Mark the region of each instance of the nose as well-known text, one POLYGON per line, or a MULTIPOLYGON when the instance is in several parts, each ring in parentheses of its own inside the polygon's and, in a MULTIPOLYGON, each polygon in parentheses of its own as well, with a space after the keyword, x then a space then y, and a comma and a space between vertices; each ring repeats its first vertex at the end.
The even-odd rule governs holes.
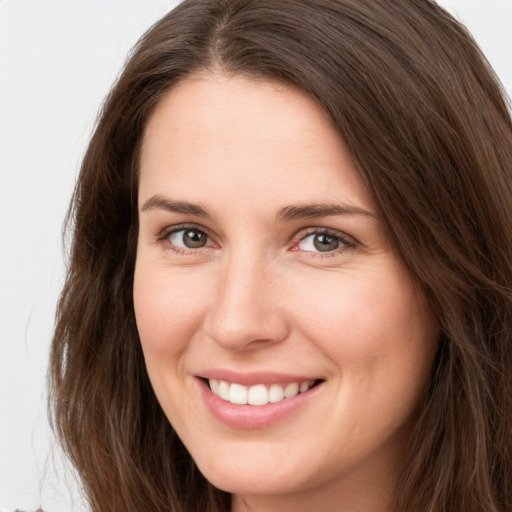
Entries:
POLYGON ((289 331, 289 327, 285 312, 280 304, 282 295, 279 278, 265 261, 258 261, 246 253, 232 258, 225 262, 225 267, 218 277, 217 294, 205 318, 204 327, 207 335, 223 347, 232 351, 247 350, 280 342, 287 338, 289 331))

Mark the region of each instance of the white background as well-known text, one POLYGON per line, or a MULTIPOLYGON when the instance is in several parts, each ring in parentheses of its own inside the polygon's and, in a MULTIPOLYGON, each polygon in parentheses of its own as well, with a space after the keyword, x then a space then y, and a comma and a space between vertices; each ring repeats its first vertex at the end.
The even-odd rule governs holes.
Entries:
MULTIPOLYGON (((45 396, 46 365, 57 297, 63 282, 64 269, 61 236, 62 224, 82 156, 101 102, 120 70, 130 48, 147 28, 177 2, 171 0, 0 0, 0 403, 0 512, 12 512, 15 508, 34 512, 41 504, 46 512, 81 512, 88 509, 80 498, 70 470, 62 468, 62 459, 47 426, 45 396)), ((441 4, 447 7, 470 28, 508 90, 512 94, 512 0, 442 0, 441 4)))

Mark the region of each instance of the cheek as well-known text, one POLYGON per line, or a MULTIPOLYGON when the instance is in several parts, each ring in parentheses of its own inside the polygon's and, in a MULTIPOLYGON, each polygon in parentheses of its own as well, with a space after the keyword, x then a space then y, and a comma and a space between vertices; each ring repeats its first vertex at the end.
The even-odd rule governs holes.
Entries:
POLYGON ((171 357, 176 357, 184 350, 200 322, 201 314, 206 295, 198 286, 194 279, 180 279, 165 270, 161 272, 156 269, 149 269, 142 263, 136 267, 134 282, 134 305, 138 331, 146 358, 151 355, 166 360, 171 357))
POLYGON ((429 380, 437 343, 436 324, 424 302, 416 292, 411 282, 391 272, 380 274, 367 274, 351 280, 347 274, 341 285, 322 288, 330 290, 329 297, 310 294, 301 307, 302 319, 301 329, 306 338, 313 340, 336 366, 332 373, 336 387, 339 391, 333 399, 331 416, 324 420, 324 427, 343 433, 357 451, 363 445, 370 449, 387 439, 400 439, 405 429, 412 425, 412 418, 424 390, 429 380), (345 411, 350 411, 349 418, 345 411))
POLYGON ((296 318, 301 318, 301 330, 306 337, 313 340, 331 360, 335 362, 345 376, 349 375, 355 385, 375 383, 376 380, 390 380, 397 376, 404 381, 408 379, 424 380, 429 373, 436 346, 436 325, 424 302, 416 291, 409 277, 400 269, 395 269, 393 265, 386 265, 385 272, 376 272, 345 274, 339 284, 317 282, 317 286, 308 286, 309 294, 295 304, 301 304, 296 318))

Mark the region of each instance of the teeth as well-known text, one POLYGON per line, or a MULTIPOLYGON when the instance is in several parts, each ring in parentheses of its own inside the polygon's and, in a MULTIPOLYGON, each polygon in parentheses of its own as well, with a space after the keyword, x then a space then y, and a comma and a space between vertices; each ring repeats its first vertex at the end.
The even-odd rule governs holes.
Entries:
POLYGON ((307 382, 303 382, 300 384, 299 391, 302 393, 306 391, 312 386, 314 381, 305 381, 307 382))
POLYGON ((210 379, 209 383, 212 391, 215 395, 219 396, 219 381, 214 379, 210 379))
POLYGON ((243 386, 239 384, 231 384, 229 391, 229 401, 234 404, 247 404, 247 389, 243 386))
POLYGON ((248 391, 248 398, 247 403, 251 405, 266 405, 269 400, 269 394, 265 385, 260 384, 260 385, 251 386, 248 391))
POLYGON ((296 383, 291 383, 286 386, 284 393, 285 398, 290 398, 298 394, 299 393, 300 385, 296 383))
POLYGON ((220 381, 219 383, 218 390, 218 396, 224 400, 229 402, 229 395, 230 387, 228 383, 224 381, 220 381))
POLYGON ((277 384, 272 384, 269 390, 269 402, 273 403, 278 402, 284 399, 284 392, 283 388, 279 385, 277 384))
POLYGON ((209 379, 209 383, 212 393, 224 400, 234 404, 265 405, 270 402, 273 403, 295 396, 299 393, 303 393, 309 390, 314 384, 313 380, 300 382, 290 383, 285 386, 278 384, 273 384, 268 387, 263 384, 259 384, 251 386, 245 386, 235 383, 229 383, 225 381, 213 379, 209 379))

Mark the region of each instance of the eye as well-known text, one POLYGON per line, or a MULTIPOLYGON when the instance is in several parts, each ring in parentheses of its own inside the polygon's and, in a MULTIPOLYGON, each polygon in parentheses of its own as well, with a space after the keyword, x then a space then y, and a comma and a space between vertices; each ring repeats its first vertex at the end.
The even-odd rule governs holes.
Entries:
POLYGON ((180 229, 172 232, 167 235, 167 240, 175 247, 183 249, 198 249, 206 246, 209 241, 209 237, 199 229, 187 228, 185 229, 180 229))
POLYGON ((352 248, 355 244, 346 239, 340 234, 336 234, 328 232, 320 232, 316 231, 307 235, 300 240, 297 245, 298 250, 307 252, 328 253, 342 250, 346 248, 352 248))

